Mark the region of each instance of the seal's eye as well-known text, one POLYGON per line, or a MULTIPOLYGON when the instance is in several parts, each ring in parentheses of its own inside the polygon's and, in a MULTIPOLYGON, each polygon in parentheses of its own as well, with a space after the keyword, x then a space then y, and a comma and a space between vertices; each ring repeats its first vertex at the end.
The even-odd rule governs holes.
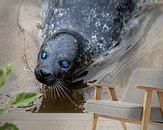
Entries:
POLYGON ((47 58, 47 53, 46 52, 42 52, 41 55, 41 57, 43 60, 47 58))
POLYGON ((72 63, 68 60, 64 60, 62 61, 61 61, 60 65, 63 69, 67 69, 70 68, 71 64, 72 63))

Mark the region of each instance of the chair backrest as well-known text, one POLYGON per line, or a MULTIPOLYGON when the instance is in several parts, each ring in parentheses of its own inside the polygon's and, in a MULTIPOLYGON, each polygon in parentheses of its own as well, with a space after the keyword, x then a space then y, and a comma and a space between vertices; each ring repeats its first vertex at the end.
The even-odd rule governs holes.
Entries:
MULTIPOLYGON (((130 80, 128 86, 128 90, 127 88, 126 93, 123 99, 121 100, 123 101, 132 103, 136 103, 143 104, 144 98, 144 91, 142 90, 136 89, 137 86, 147 86, 163 88, 163 69, 136 69, 133 73, 130 80)), ((155 92, 153 95, 152 102, 152 106, 159 106, 158 98, 155 92)))

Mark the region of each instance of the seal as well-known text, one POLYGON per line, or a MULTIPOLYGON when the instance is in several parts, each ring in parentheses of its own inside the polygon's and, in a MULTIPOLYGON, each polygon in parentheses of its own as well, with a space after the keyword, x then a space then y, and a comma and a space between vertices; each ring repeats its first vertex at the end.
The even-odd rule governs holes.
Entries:
POLYGON ((43 28, 42 33, 43 43, 40 49, 38 56, 37 66, 35 68, 35 75, 37 80, 47 85, 55 84, 59 80, 66 81, 74 79, 84 72, 85 69, 93 63, 96 58, 115 47, 120 45, 122 36, 121 35, 123 31, 125 26, 131 18, 133 14, 135 6, 135 2, 131 0, 70 0, 72 1, 64 0, 49 0, 44 3, 46 5, 43 14, 43 28))

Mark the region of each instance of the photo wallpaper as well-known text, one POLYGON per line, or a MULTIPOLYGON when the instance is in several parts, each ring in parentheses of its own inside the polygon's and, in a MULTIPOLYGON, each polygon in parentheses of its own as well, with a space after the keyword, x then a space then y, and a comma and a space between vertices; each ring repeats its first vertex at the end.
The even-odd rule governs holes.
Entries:
MULTIPOLYGON (((43 95, 31 104, 27 106, 13 109, 33 112, 37 113, 81 113, 85 112, 84 103, 88 100, 93 98, 94 89, 87 86, 87 82, 96 82, 109 83, 115 86, 118 93, 118 97, 122 98, 127 88, 127 84, 134 69, 139 68, 163 68, 163 8, 152 2, 144 3, 140 0, 127 1, 116 0, 105 1, 89 0, 42 0, 27 0, 21 1, 17 0, 13 0, 9 2, 3 1, 0 5, 0 68, 12 63, 13 67, 6 81, 5 87, 1 90, 0 94, 7 95, 0 102, 3 103, 18 92, 26 91, 30 91, 42 93, 43 95)), ((108 91, 104 89, 102 99, 109 99, 108 91)))

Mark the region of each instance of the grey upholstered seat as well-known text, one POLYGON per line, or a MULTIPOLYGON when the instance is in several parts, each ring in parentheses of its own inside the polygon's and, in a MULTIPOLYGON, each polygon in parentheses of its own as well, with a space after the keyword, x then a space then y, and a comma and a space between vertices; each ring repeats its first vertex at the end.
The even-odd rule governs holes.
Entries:
MULTIPOLYGON (((124 97, 121 101, 115 101, 97 100, 93 100, 87 101, 87 103, 85 105, 87 111, 100 114, 106 115, 123 118, 128 119, 137 120, 141 120, 142 118, 143 106, 144 96, 144 92, 145 91, 136 89, 137 86, 147 86, 163 88, 163 70, 161 69, 136 69, 131 77, 130 82, 129 82, 127 91, 124 97)), ((163 115, 161 114, 161 110, 157 99, 156 94, 153 94, 152 103, 152 107, 150 120, 156 122, 163 122, 163 115)))
MULTIPOLYGON (((96 113, 106 115, 117 117, 133 120, 141 120, 142 118, 142 114, 143 106, 141 104, 131 103, 124 102, 110 101, 101 100, 95 101, 91 100, 93 101, 88 101, 86 105, 87 110, 96 113)), ((152 108, 151 117, 151 121, 159 122, 163 122, 163 115, 162 117, 160 109, 161 108, 155 107, 152 108)))

